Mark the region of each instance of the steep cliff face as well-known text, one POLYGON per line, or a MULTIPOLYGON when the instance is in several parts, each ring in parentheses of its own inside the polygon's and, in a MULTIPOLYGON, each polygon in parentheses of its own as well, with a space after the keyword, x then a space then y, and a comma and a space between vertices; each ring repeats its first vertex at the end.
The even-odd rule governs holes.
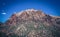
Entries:
POLYGON ((54 17, 47 15, 41 11, 32 9, 27 9, 29 10, 22 11, 18 13, 14 14, 4 23, 5 27, 4 27, 6 31, 6 35, 12 37, 16 36, 17 37, 59 37, 60 35, 60 28, 59 30, 60 26, 60 17, 54 17))

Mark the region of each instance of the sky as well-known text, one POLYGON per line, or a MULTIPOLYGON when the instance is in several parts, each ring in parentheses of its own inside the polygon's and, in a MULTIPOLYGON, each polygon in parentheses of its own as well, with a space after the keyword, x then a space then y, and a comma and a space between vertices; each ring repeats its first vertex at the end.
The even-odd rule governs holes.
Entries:
POLYGON ((56 16, 60 16, 60 0, 0 0, 0 22, 4 22, 10 18, 12 14, 17 13, 23 10, 29 9, 33 9, 31 8, 38 10, 40 10, 44 13, 50 15, 56 16))

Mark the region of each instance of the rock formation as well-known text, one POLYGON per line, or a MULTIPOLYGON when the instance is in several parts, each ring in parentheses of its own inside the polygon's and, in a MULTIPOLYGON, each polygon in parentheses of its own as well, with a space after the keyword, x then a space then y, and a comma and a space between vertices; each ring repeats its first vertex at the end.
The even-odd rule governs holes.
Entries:
POLYGON ((6 34, 6 36, 11 37, 60 37, 60 17, 56 17, 58 16, 54 17, 46 14, 41 11, 32 9, 27 9, 29 10, 25 10, 12 15, 4 24, 3 28, 2 28, 1 32, 5 32, 6 34))

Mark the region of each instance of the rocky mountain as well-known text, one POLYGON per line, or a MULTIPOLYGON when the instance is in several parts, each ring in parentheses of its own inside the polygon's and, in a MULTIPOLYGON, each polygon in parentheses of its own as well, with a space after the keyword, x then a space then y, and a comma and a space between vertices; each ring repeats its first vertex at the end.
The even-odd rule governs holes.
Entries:
MULTIPOLYGON (((5 34, 6 36, 7 37, 60 37, 60 17, 55 16, 51 16, 46 14, 39 10, 29 9, 27 10, 25 10, 14 14, 6 21, 2 27, 1 33, 2 32, 7 34, 5 34)), ((4 35, 2 33, 0 34, 4 35)), ((1 37, 2 37, 2 36, 1 35, 1 37)))

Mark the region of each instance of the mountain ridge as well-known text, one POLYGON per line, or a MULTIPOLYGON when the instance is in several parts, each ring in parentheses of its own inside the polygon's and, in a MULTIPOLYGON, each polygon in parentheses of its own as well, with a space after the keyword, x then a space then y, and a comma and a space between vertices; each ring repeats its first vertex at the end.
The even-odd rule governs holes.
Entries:
POLYGON ((60 37, 59 33, 60 35, 60 28, 59 30, 60 26, 60 18, 58 17, 53 17, 42 12, 42 11, 31 9, 27 9, 29 10, 25 10, 18 13, 13 14, 4 24, 4 27, 3 25, 1 29, 3 29, 1 31, 5 32, 8 37, 10 36, 11 37, 16 35, 16 37, 60 37))

